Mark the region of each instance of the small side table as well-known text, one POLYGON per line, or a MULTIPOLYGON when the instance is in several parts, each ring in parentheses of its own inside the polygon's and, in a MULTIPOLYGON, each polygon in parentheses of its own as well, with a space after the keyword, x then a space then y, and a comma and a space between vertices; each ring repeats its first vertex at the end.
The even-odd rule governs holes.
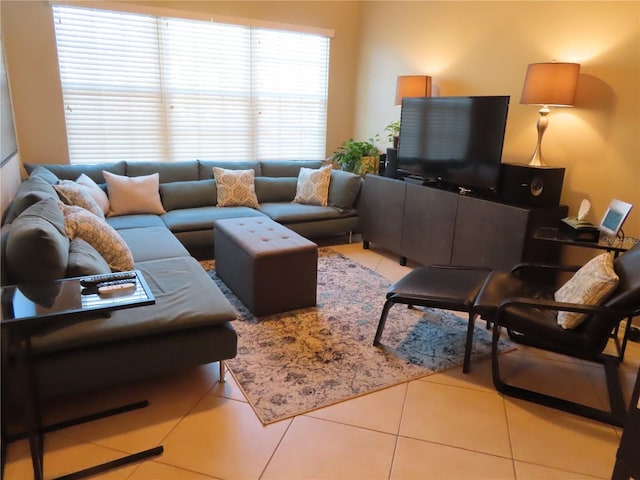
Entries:
POLYGON ((533 239, 552 242, 572 246, 604 250, 614 253, 615 258, 621 253, 630 249, 638 243, 637 239, 629 237, 621 239, 617 237, 609 238, 602 237, 596 242, 575 240, 564 234, 558 228, 548 227, 541 227, 534 230, 533 239))
MULTIPOLYGON (((26 432, 13 435, 7 435, 5 418, 6 404, 4 394, 2 402, 2 472, 5 466, 6 443, 28 437, 35 479, 42 480, 43 473, 44 434, 71 426, 146 407, 148 402, 142 401, 46 426, 42 424, 37 377, 30 338, 44 325, 59 322, 80 322, 101 315, 108 316, 110 311, 152 305, 155 300, 142 274, 136 270, 136 290, 126 295, 104 298, 81 287, 81 278, 67 279, 35 285, 17 285, 0 288, 1 307, 0 326, 8 338, 8 351, 15 351, 17 370, 24 380, 23 402, 26 432)), ((60 477, 67 480, 85 477, 161 454, 164 447, 159 446, 60 477)), ((2 389, 5 393, 6 371, 9 354, 3 355, 2 389)))

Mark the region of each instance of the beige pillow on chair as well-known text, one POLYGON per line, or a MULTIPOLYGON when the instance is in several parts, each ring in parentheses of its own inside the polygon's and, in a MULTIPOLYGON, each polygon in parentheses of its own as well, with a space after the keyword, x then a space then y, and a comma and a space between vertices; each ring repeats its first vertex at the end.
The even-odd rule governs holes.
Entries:
POLYGON ((132 214, 154 214, 158 215, 166 213, 161 201, 159 190, 159 173, 153 173, 155 174, 133 177, 122 176, 103 171, 107 185, 110 209, 107 215, 108 217, 132 214))
MULTIPOLYGON (((555 301, 591 305, 600 305, 618 285, 619 279, 613 268, 613 258, 607 253, 603 253, 590 260, 575 273, 572 278, 557 290, 554 295, 555 301)), ((587 314, 576 312, 558 312, 557 322, 563 329, 572 329, 577 327, 587 318, 587 314)))

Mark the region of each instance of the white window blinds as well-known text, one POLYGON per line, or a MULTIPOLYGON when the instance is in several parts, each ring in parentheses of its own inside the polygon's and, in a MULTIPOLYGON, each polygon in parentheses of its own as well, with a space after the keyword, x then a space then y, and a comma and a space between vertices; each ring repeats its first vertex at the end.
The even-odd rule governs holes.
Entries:
POLYGON ((323 159, 325 154, 329 38, 320 35, 180 19, 54 5, 55 26, 71 163, 94 163, 123 160, 174 161, 200 159, 238 160, 301 159, 323 159))

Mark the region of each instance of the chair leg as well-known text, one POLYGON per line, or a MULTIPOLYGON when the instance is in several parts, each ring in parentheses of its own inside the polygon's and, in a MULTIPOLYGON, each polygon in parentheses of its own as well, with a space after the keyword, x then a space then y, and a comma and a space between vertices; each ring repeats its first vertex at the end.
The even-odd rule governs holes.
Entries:
POLYGON ((468 326, 466 340, 465 350, 462 373, 468 373, 469 369, 470 361, 472 350, 473 338, 475 323, 476 315, 470 311, 469 315, 468 326))
POLYGON ((595 408, 520 387, 513 386, 503 381, 500 375, 498 342, 499 344, 501 327, 495 322, 492 340, 492 372, 493 382, 496 390, 506 395, 532 402, 619 427, 623 427, 626 413, 617 366, 617 357, 603 355, 603 359, 605 368, 611 411, 600 410, 595 408))
POLYGON ((377 329, 373 343, 374 346, 378 346, 380 343, 380 338, 384 329, 387 318, 388 313, 390 309, 395 303, 392 299, 388 299, 385 303, 383 308, 377 329))

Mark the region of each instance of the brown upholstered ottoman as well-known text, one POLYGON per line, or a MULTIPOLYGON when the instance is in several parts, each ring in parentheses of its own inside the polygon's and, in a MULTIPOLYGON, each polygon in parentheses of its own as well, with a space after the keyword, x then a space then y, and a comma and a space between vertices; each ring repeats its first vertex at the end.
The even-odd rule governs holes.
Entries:
POLYGON ((216 273, 248 308, 257 317, 316 305, 317 271, 317 245, 309 240, 266 217, 250 217, 248 218, 226 219, 216 221, 214 225, 214 233, 216 273))

